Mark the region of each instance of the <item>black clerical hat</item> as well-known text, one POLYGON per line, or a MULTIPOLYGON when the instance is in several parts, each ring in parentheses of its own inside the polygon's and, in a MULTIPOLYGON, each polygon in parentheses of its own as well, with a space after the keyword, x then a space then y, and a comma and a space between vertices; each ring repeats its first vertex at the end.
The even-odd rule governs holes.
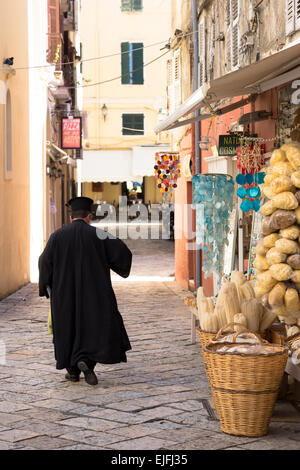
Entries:
POLYGON ((75 197, 68 202, 67 206, 71 208, 72 212, 79 211, 86 211, 91 212, 91 207, 93 203, 93 200, 89 198, 85 197, 75 197))

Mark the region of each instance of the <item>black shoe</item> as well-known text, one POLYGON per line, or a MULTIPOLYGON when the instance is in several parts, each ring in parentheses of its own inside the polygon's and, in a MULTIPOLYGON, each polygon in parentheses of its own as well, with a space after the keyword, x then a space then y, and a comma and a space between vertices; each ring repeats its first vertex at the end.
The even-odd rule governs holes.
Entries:
POLYGON ((89 369, 88 365, 83 361, 79 361, 77 364, 77 367, 83 372, 85 377, 85 381, 90 385, 96 385, 98 384, 98 380, 93 370, 89 369))
POLYGON ((75 374, 70 374, 68 371, 65 376, 66 379, 72 382, 79 382, 80 378, 79 379, 79 375, 75 374))

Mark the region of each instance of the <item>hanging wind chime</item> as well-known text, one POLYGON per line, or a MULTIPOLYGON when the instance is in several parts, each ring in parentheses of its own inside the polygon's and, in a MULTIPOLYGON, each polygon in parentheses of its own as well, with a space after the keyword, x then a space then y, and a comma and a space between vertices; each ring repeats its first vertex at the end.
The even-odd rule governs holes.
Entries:
POLYGON ((155 158, 154 174, 157 181, 157 186, 162 194, 173 197, 174 190, 177 186, 177 179, 181 176, 179 155, 176 153, 156 153, 155 158))
POLYGON ((258 212, 260 208, 261 196, 259 185, 264 182, 265 173, 260 171, 264 165, 265 161, 264 157, 265 147, 262 139, 253 139, 250 137, 241 136, 240 140, 241 144, 238 148, 237 153, 237 166, 240 172, 236 177, 236 183, 240 186, 237 191, 237 195, 242 201, 240 205, 241 212, 248 212, 251 210, 258 212), (254 144, 250 142, 254 140, 254 144))

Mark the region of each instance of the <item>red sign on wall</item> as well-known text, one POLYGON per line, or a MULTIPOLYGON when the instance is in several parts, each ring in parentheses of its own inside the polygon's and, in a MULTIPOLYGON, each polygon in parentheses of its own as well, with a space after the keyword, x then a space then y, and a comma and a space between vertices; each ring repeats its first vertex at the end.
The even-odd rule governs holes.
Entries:
POLYGON ((64 117, 62 120, 61 127, 62 133, 61 131, 62 139, 62 149, 82 149, 82 142, 81 138, 82 130, 82 124, 81 117, 76 117, 72 118, 64 117))

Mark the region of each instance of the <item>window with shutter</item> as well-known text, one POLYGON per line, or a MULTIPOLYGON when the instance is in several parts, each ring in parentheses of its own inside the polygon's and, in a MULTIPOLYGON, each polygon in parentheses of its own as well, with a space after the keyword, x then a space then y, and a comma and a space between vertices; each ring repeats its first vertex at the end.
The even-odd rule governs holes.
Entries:
POLYGON ((286 0, 286 35, 290 35, 299 30, 300 28, 300 0, 286 0))
POLYGON ((168 108, 170 112, 174 112, 173 111, 175 107, 174 91, 173 74, 173 61, 174 60, 170 59, 167 62, 167 86, 168 104, 168 108))
POLYGON ((59 0, 48 0, 48 49, 47 60, 50 62, 54 62, 55 57, 57 50, 58 45, 61 44, 60 31, 60 7, 59 0))
POLYGON ((295 28, 295 0, 286 0, 286 35, 292 34, 294 32, 295 28))
POLYGON ((125 12, 127 12, 138 11, 142 9, 142 0, 122 0, 121 3, 121 10, 125 12))
POLYGON ((199 37, 199 85, 202 86, 206 81, 206 19, 204 16, 199 23, 198 31, 199 37))
POLYGON ((143 43, 133 43, 125 42, 121 44, 121 82, 123 84, 144 84, 143 49, 143 43))
POLYGON ((226 58, 227 68, 229 71, 236 70, 239 66, 239 59, 240 37, 240 28, 239 24, 240 16, 240 0, 228 0, 226 4, 226 15, 228 19, 228 27, 226 41, 226 58))
POLYGON ((122 114, 122 135, 144 135, 144 114, 135 114, 132 113, 128 114, 122 114))
POLYGON ((239 65, 239 59, 240 35, 239 20, 240 0, 231 0, 231 56, 231 68, 236 69, 239 65))
POLYGON ((174 103, 175 107, 176 107, 181 104, 181 64, 180 49, 175 52, 173 59, 173 66, 174 86, 174 103))
POLYGON ((295 0, 295 29, 298 30, 300 29, 300 0, 295 0))
POLYGON ((143 43, 133 43, 132 46, 132 83, 135 84, 143 84, 144 82, 143 58, 143 43))
POLYGON ((123 42, 125 43, 121 43, 121 66, 122 74, 121 83, 124 84, 128 84, 130 83, 130 79, 129 74, 130 76, 129 69, 129 43, 127 42, 123 42))

